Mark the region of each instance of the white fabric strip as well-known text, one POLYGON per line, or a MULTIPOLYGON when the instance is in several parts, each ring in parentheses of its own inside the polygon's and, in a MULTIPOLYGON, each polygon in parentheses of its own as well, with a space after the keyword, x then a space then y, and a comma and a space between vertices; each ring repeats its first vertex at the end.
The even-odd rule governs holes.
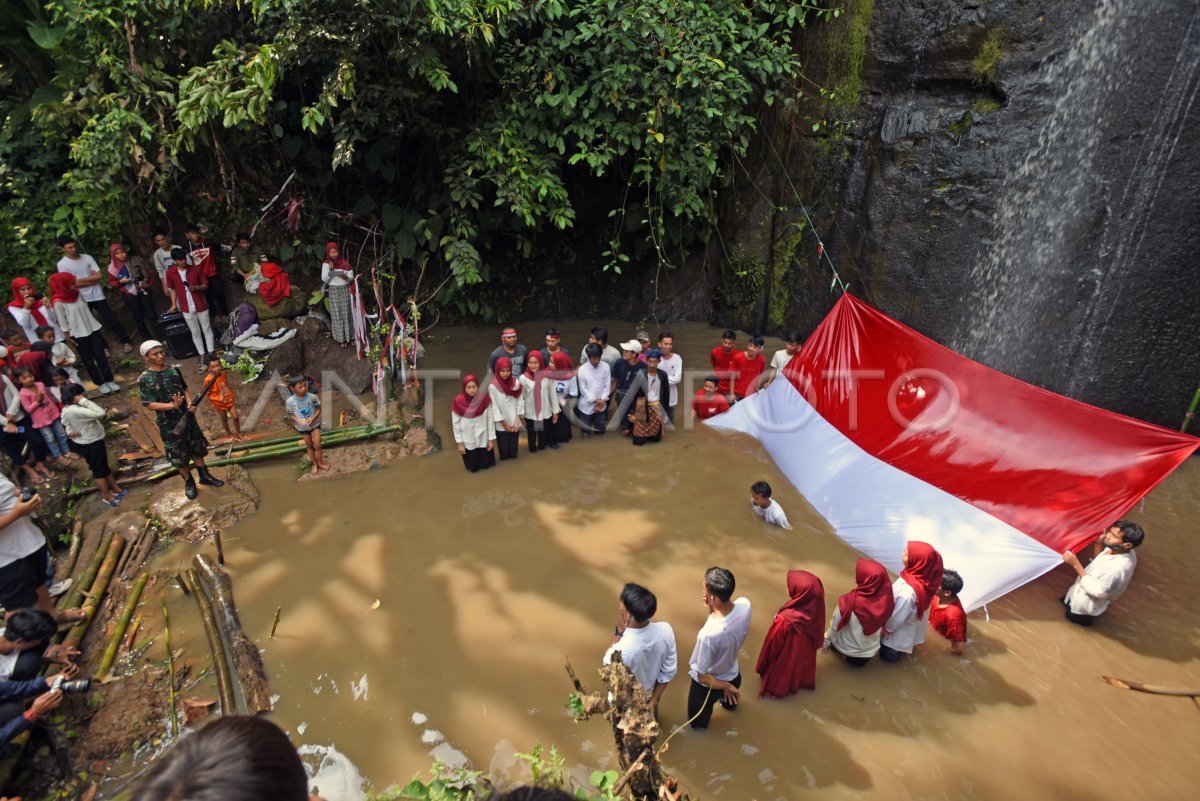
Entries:
POLYGON ((776 380, 767 388, 736 404, 730 411, 706 421, 710 427, 747 433, 760 440, 779 468, 846 543, 898 574, 901 568, 901 553, 907 540, 927 541, 941 553, 945 567, 959 571, 965 583, 959 599, 968 612, 992 601, 1062 564, 1059 554, 989 514, 868 454, 825 420, 788 380, 776 380))

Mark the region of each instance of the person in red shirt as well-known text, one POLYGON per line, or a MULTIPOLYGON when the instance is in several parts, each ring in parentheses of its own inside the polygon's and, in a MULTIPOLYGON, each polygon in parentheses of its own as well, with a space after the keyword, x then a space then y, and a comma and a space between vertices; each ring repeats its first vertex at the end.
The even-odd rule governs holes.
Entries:
POLYGON ((190 224, 185 228, 187 260, 189 265, 199 267, 206 288, 205 292, 211 313, 219 318, 227 316, 228 312, 223 279, 219 273, 216 257, 220 254, 230 252, 230 248, 213 242, 203 237, 198 225, 190 224))
POLYGON ((728 329, 722 333, 722 344, 714 348, 710 354, 710 363, 719 380, 718 391, 728 399, 732 401, 731 378, 732 364, 734 357, 740 353, 734 347, 736 339, 736 332, 728 329))
POLYGON ((728 410, 730 406, 728 400, 718 392, 719 379, 715 376, 710 376, 704 380, 704 388, 696 392, 692 402, 693 419, 706 420, 728 410))
POLYGON ((749 341, 745 352, 736 353, 732 360, 732 369, 736 374, 734 381, 734 393, 737 400, 741 400, 758 390, 758 379, 766 368, 766 359, 761 355, 765 343, 761 337, 752 337, 749 341))
POLYGON ((172 314, 177 310, 181 312, 190 332, 199 357, 199 371, 207 371, 206 356, 215 351, 215 342, 210 320, 206 293, 207 285, 200 264, 189 264, 187 252, 181 247, 172 250, 173 263, 166 271, 165 283, 171 302, 166 314, 172 314))
POLYGON ((945 569, 943 573, 941 588, 933 600, 929 618, 929 624, 950 642, 950 653, 963 656, 967 639, 967 616, 957 596, 963 588, 963 580, 956 571, 945 569))

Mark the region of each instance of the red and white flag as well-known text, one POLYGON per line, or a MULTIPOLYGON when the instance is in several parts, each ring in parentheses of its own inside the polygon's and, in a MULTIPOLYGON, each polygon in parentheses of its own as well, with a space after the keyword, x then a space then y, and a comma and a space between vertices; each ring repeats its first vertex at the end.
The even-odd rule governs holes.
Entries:
POLYGON ((960 598, 970 611, 1061 565, 1061 551, 1085 547, 1159 483, 1200 445, 1199 439, 1063 397, 987 368, 926 338, 846 293, 784 370, 784 377, 706 424, 758 437, 785 475, 847 543, 898 573, 905 540, 927 541, 942 554, 945 566, 962 574, 965 586, 960 598))

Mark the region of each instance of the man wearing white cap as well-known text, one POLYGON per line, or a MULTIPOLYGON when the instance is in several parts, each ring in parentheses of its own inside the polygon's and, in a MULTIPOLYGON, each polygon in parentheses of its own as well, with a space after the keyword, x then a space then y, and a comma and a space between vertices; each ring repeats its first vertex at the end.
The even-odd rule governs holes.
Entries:
POLYGON ((626 397, 632 401, 633 395, 632 391, 636 388, 639 381, 644 385, 645 381, 646 364, 638 359, 643 349, 640 343, 635 339, 620 344, 622 359, 612 366, 612 379, 615 389, 615 415, 620 421, 620 429, 625 436, 631 433, 633 425, 629 420, 626 397))
POLYGON ((204 462, 208 451, 208 444, 194 416, 188 407, 190 400, 185 379, 178 367, 166 368, 165 352, 161 341, 147 340, 141 344, 140 351, 148 367, 138 379, 138 387, 142 404, 156 413, 157 422, 168 461, 178 469, 185 482, 185 495, 189 500, 197 498, 198 490, 189 466, 194 463, 199 477, 199 483, 215 487, 223 486, 224 482, 211 475, 204 462), (175 429, 181 420, 187 420, 181 434, 176 434, 175 429))

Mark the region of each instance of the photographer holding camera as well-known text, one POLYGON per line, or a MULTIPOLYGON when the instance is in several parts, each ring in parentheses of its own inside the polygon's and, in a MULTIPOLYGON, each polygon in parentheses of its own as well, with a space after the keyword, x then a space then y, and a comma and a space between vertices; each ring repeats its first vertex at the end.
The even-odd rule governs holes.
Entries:
POLYGON ((40 507, 41 500, 35 493, 23 497, 17 487, 5 476, 0 475, 0 604, 8 616, 21 609, 36 607, 50 613, 57 623, 74 623, 86 617, 82 609, 56 610, 50 600, 47 581, 50 567, 50 558, 45 538, 41 531, 28 517, 40 507))

